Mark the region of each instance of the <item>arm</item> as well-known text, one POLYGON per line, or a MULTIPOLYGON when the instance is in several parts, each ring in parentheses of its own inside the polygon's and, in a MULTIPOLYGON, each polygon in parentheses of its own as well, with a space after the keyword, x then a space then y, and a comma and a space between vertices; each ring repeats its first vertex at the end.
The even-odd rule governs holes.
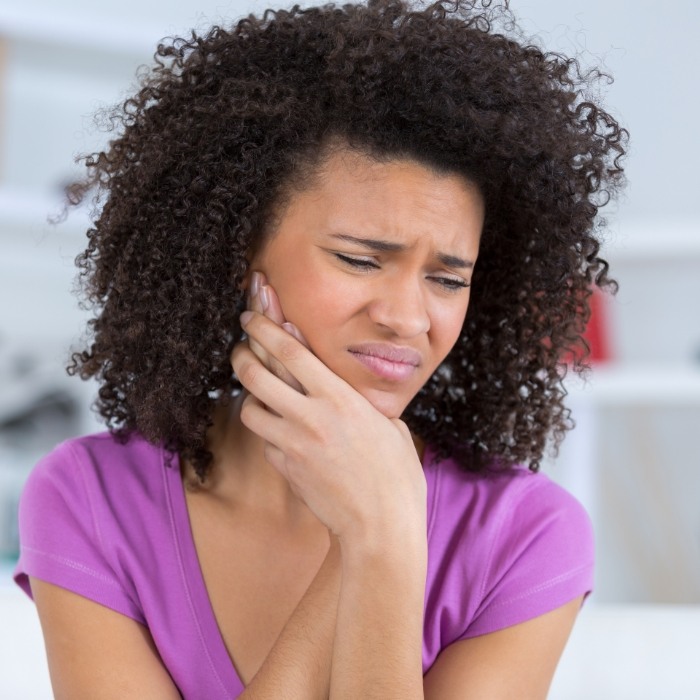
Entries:
MULTIPOLYGON (((338 539, 331 535, 329 551, 319 571, 291 616, 262 666, 240 697, 252 700, 273 698, 307 700, 328 700, 331 666, 340 581, 340 549, 338 539)), ((296 328, 286 323, 279 300, 262 273, 253 272, 248 307, 262 314, 294 335, 302 344, 306 343, 296 328)), ((250 348, 262 362, 284 382, 299 391, 303 390, 299 383, 271 356, 253 339, 249 339, 250 348)))
POLYGON ((427 562, 427 545, 424 527, 420 535, 420 523, 413 538, 410 534, 414 528, 396 529, 381 537, 379 547, 347 541, 343 543, 342 577, 331 684, 331 700, 358 698, 389 700, 408 700, 423 698, 422 659, 423 607, 427 562))
POLYGON ((148 629, 134 620, 75 593, 31 577, 31 587, 42 627, 54 697, 58 700, 135 700, 147 697, 153 700, 177 700, 180 695, 162 663, 148 629))
POLYGON ((305 387, 305 396, 281 386, 243 346, 233 355, 234 370, 251 394, 240 416, 246 426, 267 440, 266 457, 295 487, 315 514, 340 537, 342 553, 342 579, 331 680, 331 698, 362 697, 445 700, 453 698, 487 698, 544 698, 580 601, 525 624, 450 646, 430 673, 430 685, 424 689, 421 674, 422 618, 425 577, 425 484, 421 470, 413 469, 416 455, 407 450, 409 434, 405 424, 392 418, 388 423, 375 414, 310 353, 305 352, 258 315, 250 313, 242 319, 247 331, 305 387), (508 684, 502 681, 507 669, 515 669, 508 684), (528 657, 522 656, 522 646, 537 650, 528 657))
MULTIPOLYGON (((175 700, 181 697, 163 664, 148 629, 130 618, 63 588, 32 578, 31 585, 43 631, 52 686, 56 700, 140 700, 146 696, 150 700, 175 700)), ((331 661, 340 578, 340 553, 336 538, 331 537, 331 546, 325 560, 258 673, 240 697, 248 699, 311 700, 328 698, 331 661)))
POLYGON ((331 666, 341 574, 340 561, 340 549, 337 538, 331 536, 331 547, 318 573, 282 631, 273 648, 260 669, 240 698, 248 700, 326 700, 329 696, 331 666))
POLYGON ((558 662, 569 636, 582 602, 582 596, 552 611, 528 621, 488 634, 455 642, 443 650, 424 678, 425 700, 524 700, 545 700, 558 662))
POLYGON ((304 386, 304 393, 293 390, 267 370, 257 354, 240 344, 233 353, 234 370, 249 393, 240 411, 243 424, 266 441, 266 459, 284 475, 316 515, 340 540, 342 556, 342 579, 332 667, 330 697, 334 699, 363 697, 400 698, 405 700, 422 695, 422 618, 427 564, 426 517, 427 483, 409 430, 402 421, 385 417, 362 396, 307 351, 259 314, 249 313, 241 317, 249 336, 304 386))
POLYGON ((528 621, 488 634, 458 641, 445 648, 424 678, 421 672, 424 551, 411 545, 405 536, 374 555, 365 549, 357 549, 347 556, 343 550, 343 569, 331 682, 331 700, 354 698, 394 700, 545 700, 557 665, 582 602, 580 597, 557 609, 528 621))
MULTIPOLYGON (((129 617, 61 587, 31 578, 32 591, 42 625, 53 690, 56 698, 109 700, 147 697, 154 700, 169 700, 181 697, 161 659, 148 629, 129 617)), ((262 667, 241 696, 248 698, 328 699, 330 669, 340 577, 340 554, 336 537, 331 539, 331 546, 325 561, 291 617, 262 667)), ((278 302, 274 296, 267 316, 280 325, 284 322, 278 302)), ((279 366, 273 368, 281 378, 295 385, 279 366)), ((253 298, 252 306, 262 312, 258 299, 253 298)), ((271 365, 271 358, 263 357, 271 365)))

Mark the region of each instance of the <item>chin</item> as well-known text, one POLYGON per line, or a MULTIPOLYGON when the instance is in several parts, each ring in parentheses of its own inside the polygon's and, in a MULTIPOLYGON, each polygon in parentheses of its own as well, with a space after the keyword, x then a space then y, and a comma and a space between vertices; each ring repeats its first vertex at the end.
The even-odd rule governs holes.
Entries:
POLYGON ((368 401, 381 413, 386 417, 391 419, 400 418, 409 402, 403 398, 389 392, 373 391, 361 392, 368 401))

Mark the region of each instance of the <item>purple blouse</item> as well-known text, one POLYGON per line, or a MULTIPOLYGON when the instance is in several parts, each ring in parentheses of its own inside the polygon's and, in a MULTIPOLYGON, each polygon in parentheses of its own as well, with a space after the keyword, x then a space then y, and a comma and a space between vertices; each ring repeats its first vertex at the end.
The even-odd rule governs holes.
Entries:
MULTIPOLYGON (((20 502, 20 558, 14 573, 16 583, 31 597, 28 575, 69 589, 146 625, 172 678, 186 700, 237 698, 244 688, 224 644, 207 593, 193 541, 177 456, 135 434, 124 446, 106 432, 65 441, 41 460, 31 473, 20 502)), ((423 458, 428 490, 428 558, 423 643, 423 673, 431 667, 441 650, 456 640, 481 635, 536 617, 591 591, 593 579, 593 536, 590 520, 579 502, 543 475, 519 468, 491 476, 463 473, 453 461, 436 461, 429 446, 423 458)))

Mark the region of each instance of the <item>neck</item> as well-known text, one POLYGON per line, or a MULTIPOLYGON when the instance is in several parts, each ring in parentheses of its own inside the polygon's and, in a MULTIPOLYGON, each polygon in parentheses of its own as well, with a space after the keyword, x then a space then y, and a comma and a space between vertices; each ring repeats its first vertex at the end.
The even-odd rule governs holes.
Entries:
MULTIPOLYGON (((295 495, 286 479, 264 458, 264 440, 244 426, 240 419, 240 409, 243 398, 240 394, 225 405, 219 405, 215 410, 213 417, 214 422, 207 433, 207 442, 213 458, 210 471, 205 484, 196 488, 207 493, 230 506, 239 509, 251 509, 258 513, 266 513, 269 518, 287 523, 290 527, 318 523, 317 519, 304 502, 295 495)), ((190 477, 195 474, 189 464, 186 473, 190 477)), ((186 477, 188 485, 192 483, 192 479, 186 477)))
MULTIPOLYGON (((264 453, 265 444, 264 440, 244 426, 240 419, 240 408, 244 396, 240 394, 228 403, 217 406, 213 416, 213 423, 207 434, 208 446, 213 455, 210 472, 204 485, 199 485, 191 464, 186 464, 183 476, 189 488, 211 495, 228 506, 238 509, 250 509, 293 527, 319 524, 318 519, 303 501, 294 494, 287 480, 266 459, 264 453)), ((424 441, 416 435, 412 437, 419 457, 422 462, 425 446, 424 441)))

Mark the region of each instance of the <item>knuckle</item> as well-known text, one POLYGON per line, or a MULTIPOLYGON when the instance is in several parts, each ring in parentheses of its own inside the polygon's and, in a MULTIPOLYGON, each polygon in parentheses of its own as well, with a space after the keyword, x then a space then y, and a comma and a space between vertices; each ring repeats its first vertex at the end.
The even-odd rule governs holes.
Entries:
POLYGON ((296 360, 299 356, 300 349, 297 341, 291 338, 282 341, 279 346, 279 356, 282 362, 296 360))
POLYGON ((314 443, 322 449, 328 445, 329 441, 329 432, 327 424, 323 417, 319 416, 308 416, 306 420, 306 427, 309 434, 314 443))
POLYGON ((248 349, 249 345, 247 340, 244 340, 237 343, 233 348, 230 355, 230 359, 232 365, 238 361, 240 361, 241 355, 248 349))
POLYGON ((237 373, 239 380, 246 386, 252 386, 256 384, 260 373, 260 366, 255 363, 250 361, 245 361, 242 365, 237 373))
POLYGON ((247 422, 251 417, 251 413, 253 412, 254 402, 250 400, 250 395, 244 399, 241 406, 239 415, 241 420, 245 425, 247 422))

